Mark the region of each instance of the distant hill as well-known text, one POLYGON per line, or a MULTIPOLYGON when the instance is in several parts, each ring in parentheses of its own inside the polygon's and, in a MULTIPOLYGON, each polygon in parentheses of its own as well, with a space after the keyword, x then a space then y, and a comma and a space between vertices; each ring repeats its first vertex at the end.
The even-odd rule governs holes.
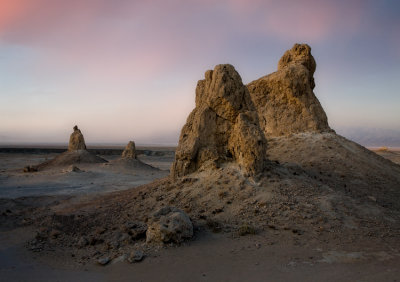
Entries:
POLYGON ((365 128, 348 127, 344 128, 339 128, 335 129, 337 133, 343 136, 364 146, 375 147, 383 146, 394 147, 400 147, 400 130, 395 130, 375 128, 365 128))

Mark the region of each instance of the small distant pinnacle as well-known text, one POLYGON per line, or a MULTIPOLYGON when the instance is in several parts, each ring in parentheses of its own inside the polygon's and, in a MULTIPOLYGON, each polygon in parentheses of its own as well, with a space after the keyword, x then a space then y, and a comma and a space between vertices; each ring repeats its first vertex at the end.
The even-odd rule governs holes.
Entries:
POLYGON ((136 157, 136 152, 135 145, 134 141, 130 141, 126 146, 122 154, 122 158, 131 159, 135 159, 136 157))
POLYGON ((85 140, 84 139, 83 135, 79 129, 77 125, 76 124, 73 128, 74 132, 71 134, 69 142, 68 151, 82 150, 86 150, 85 140))

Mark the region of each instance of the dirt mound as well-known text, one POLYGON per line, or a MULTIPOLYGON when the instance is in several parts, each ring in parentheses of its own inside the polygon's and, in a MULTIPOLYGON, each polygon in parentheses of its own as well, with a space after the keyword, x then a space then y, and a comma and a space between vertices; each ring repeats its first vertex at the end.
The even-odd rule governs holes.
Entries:
POLYGON ((298 170, 306 173, 308 177, 317 180, 321 186, 341 192, 352 197, 371 201, 376 203, 381 206, 393 208, 400 211, 400 166, 374 153, 360 145, 334 133, 302 133, 289 136, 269 138, 268 147, 268 154, 269 159, 277 161, 283 166, 298 170))
POLYGON ((278 65, 278 71, 254 81, 247 85, 252 99, 257 109, 261 126, 267 137, 274 136, 288 135, 293 133, 308 132, 326 132, 331 130, 328 124, 327 117, 321 105, 313 92, 315 85, 313 76, 316 66, 315 60, 311 54, 311 48, 305 44, 295 44, 292 49, 285 52, 278 65))
POLYGON ((232 65, 217 65, 214 70, 210 70, 205 73, 205 79, 198 82, 196 90, 196 106, 189 116, 181 132, 179 143, 176 151, 175 160, 171 172, 173 177, 180 177, 191 173, 197 170, 209 167, 216 168, 227 162, 235 162, 248 174, 253 175, 263 171, 266 144, 264 136, 260 128, 256 111, 247 89, 243 84, 240 76, 232 65))
POLYGON ((137 159, 131 158, 119 158, 121 159, 114 160, 109 162, 110 168, 116 170, 120 170, 141 171, 150 171, 152 170, 159 171, 159 169, 143 162, 137 159))
POLYGON ((73 151, 67 151, 59 155, 53 159, 45 162, 36 166, 37 170, 49 169, 47 168, 58 167, 69 166, 75 164, 99 163, 106 163, 106 160, 91 153, 86 150, 75 150, 73 151))

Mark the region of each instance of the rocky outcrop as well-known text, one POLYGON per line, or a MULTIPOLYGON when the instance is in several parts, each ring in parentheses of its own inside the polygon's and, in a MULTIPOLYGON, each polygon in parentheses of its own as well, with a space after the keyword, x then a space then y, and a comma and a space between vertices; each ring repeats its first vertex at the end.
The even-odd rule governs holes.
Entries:
POLYGON ((129 141, 129 142, 126 146, 122 154, 122 158, 132 159, 136 159, 136 152, 135 145, 134 141, 129 141))
POLYGON ((85 140, 84 139, 83 135, 78 127, 78 126, 75 125, 73 128, 74 132, 70 135, 70 138, 68 147, 68 151, 82 150, 86 150, 85 140))
POLYGON ((34 167, 38 170, 52 169, 50 168, 70 166, 72 172, 78 172, 77 168, 73 166, 77 164, 92 163, 106 163, 107 160, 93 154, 86 150, 85 141, 83 135, 76 125, 74 127, 74 132, 71 134, 68 149, 67 151, 62 153, 53 159, 44 162, 34 167))
POLYGON ((313 75, 316 68, 316 64, 311 52, 311 48, 305 44, 295 44, 292 49, 286 51, 278 64, 278 71, 254 81, 247 85, 253 102, 257 109, 261 126, 267 136, 280 136, 303 132, 325 132, 332 131, 328 124, 327 117, 320 103, 313 92, 315 85, 313 75))
POLYGON ((227 162, 236 162, 246 174, 253 175, 262 171, 264 166, 266 143, 263 132, 260 128, 256 110, 251 100, 248 90, 243 84, 240 76, 232 65, 218 65, 212 70, 208 70, 205 74, 205 79, 198 82, 196 90, 196 106, 187 119, 186 123, 182 129, 171 173, 174 178, 189 174, 201 168, 212 167, 218 167, 227 162))
POLYGON ((186 213, 179 209, 174 207, 164 207, 159 210, 153 214, 149 221, 150 223, 147 230, 146 235, 146 243, 167 243, 171 242, 178 243, 190 238, 193 236, 193 226, 191 221, 189 217, 186 213))

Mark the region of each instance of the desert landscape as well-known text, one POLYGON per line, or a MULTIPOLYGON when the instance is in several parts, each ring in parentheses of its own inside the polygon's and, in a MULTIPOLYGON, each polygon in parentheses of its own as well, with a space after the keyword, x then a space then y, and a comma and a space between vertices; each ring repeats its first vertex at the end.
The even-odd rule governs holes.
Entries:
POLYGON ((130 140, 125 148, 91 148, 85 144, 84 133, 75 125, 67 148, 28 148, 6 147, 0 149, 0 249, 1 281, 311 281, 397 281, 400 273, 400 151, 385 147, 368 149, 339 135, 329 126, 327 116, 314 92, 316 63, 308 44, 296 44, 279 59, 278 70, 245 85, 233 65, 221 64, 205 72, 204 78, 198 81, 195 93, 195 106, 182 129, 177 147, 140 147, 130 140))

